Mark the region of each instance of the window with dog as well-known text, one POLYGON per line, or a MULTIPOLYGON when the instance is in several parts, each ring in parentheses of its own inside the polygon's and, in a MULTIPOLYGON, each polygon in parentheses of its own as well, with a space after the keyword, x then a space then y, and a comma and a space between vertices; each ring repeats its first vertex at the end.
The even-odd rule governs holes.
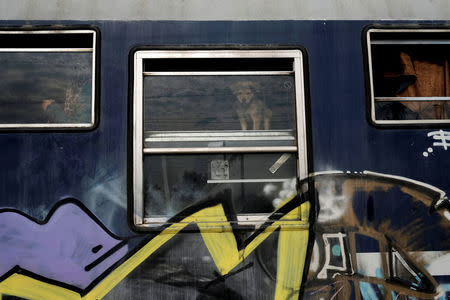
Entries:
POLYGON ((134 55, 135 70, 133 104, 134 117, 134 200, 135 221, 136 225, 148 226, 161 223, 192 205, 219 194, 241 222, 259 220, 271 213, 288 196, 296 193, 296 183, 300 173, 306 173, 306 152, 302 151, 299 165, 299 149, 305 149, 304 103, 302 53, 298 50, 239 50, 227 51, 215 50, 179 51, 139 50, 134 55))

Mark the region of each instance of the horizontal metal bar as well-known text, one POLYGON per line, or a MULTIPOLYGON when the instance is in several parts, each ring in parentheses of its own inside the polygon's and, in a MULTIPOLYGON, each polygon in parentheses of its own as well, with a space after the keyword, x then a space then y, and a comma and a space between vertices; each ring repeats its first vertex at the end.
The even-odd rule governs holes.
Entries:
POLYGON ((93 122, 91 123, 53 123, 55 124, 49 123, 44 123, 16 124, 1 124, 0 122, 0 128, 21 128, 25 129, 30 128, 60 128, 58 127, 64 128, 68 127, 81 128, 86 128, 91 127, 93 126, 93 122))
POLYGON ((450 32, 450 29, 403 29, 377 29, 373 28, 375 29, 369 29, 368 33, 446 33, 450 32))
POLYGON ((398 40, 392 39, 394 40, 371 40, 371 44, 374 45, 405 45, 407 44, 428 45, 436 44, 441 45, 450 44, 450 40, 422 40, 398 40))
POLYGON ((450 119, 431 119, 427 120, 372 120, 377 124, 393 125, 412 124, 446 124, 450 123, 450 119))
POLYGON ((150 138, 159 137, 157 138, 176 137, 247 137, 262 136, 266 137, 277 136, 293 136, 294 130, 287 129, 289 130, 253 130, 245 131, 241 130, 225 131, 146 131, 145 134, 150 136, 150 138))
MULTIPOLYGON (((251 230, 255 230, 265 223, 261 221, 249 222, 241 222, 237 221, 221 222, 216 221, 202 228, 201 232, 209 232, 220 233, 229 231, 228 226, 232 225, 243 226, 242 228, 251 227, 251 230)), ((265 228, 269 227, 273 227, 277 228, 281 225, 280 222, 282 222, 283 230, 308 230, 310 225, 306 222, 299 223, 300 219, 293 219, 289 220, 277 221, 276 223, 270 224, 265 228)), ((156 228, 162 225, 172 225, 173 223, 162 223, 149 224, 145 223, 141 225, 137 225, 137 227, 146 228, 151 229, 156 228)), ((164 229, 164 232, 169 233, 178 233, 180 229, 168 227, 164 229)), ((179 222, 175 224, 183 224, 187 225, 190 223, 181 223, 179 222)), ((204 224, 208 224, 208 222, 198 222, 204 224)))
POLYGON ((207 71, 203 72, 200 71, 196 72, 143 72, 143 76, 221 76, 219 75, 226 76, 235 76, 256 75, 290 75, 294 74, 294 71, 227 71, 207 71))
POLYGON ((450 101, 450 97, 375 97, 375 101, 384 102, 388 102, 407 101, 416 101, 414 102, 423 101, 450 101))
POLYGON ((143 151, 144 154, 186 154, 205 153, 203 154, 212 153, 257 153, 280 152, 297 152, 297 146, 277 146, 275 147, 215 147, 207 148, 209 147, 187 148, 144 148, 143 151))
POLYGON ((92 34, 96 32, 92 30, 16 30, 12 31, 6 30, 0 30, 0 34, 77 34, 81 33, 92 34))
POLYGON ((154 58, 173 58, 171 59, 180 58, 288 58, 301 57, 301 50, 143 50, 136 52, 135 56, 137 59, 154 58))
POLYGON ((162 138, 156 137, 146 138, 144 142, 183 142, 188 141, 192 142, 213 141, 256 141, 267 140, 272 141, 277 140, 275 141, 283 140, 283 141, 287 140, 291 141, 296 139, 292 136, 285 137, 283 136, 262 136, 244 137, 246 136, 238 137, 222 137, 170 137, 162 138))
MULTIPOLYGON (((211 229, 217 228, 218 229, 223 229, 223 225, 233 224, 242 225, 252 225, 259 226, 266 222, 271 214, 272 213, 262 214, 246 215, 240 214, 236 216, 237 221, 225 221, 219 222, 212 217, 212 221, 203 221, 200 223, 207 224, 213 224, 218 226, 208 227, 211 229)), ((143 224, 139 225, 141 227, 149 227, 149 228, 157 226, 171 224, 168 223, 169 217, 151 217, 143 219, 143 224)), ((283 226, 305 229, 309 228, 309 225, 307 221, 299 224, 300 219, 300 218, 295 218, 283 220, 283 226), (289 222, 296 222, 290 225, 289 222)), ((183 224, 183 222, 177 222, 177 224, 183 224)))
POLYGON ((292 180, 292 178, 274 179, 269 179, 239 179, 219 180, 207 180, 207 183, 213 184, 220 183, 251 183, 278 182, 284 182, 292 180))
MULTIPOLYGON (((236 216, 239 223, 240 222, 253 222, 257 221, 262 222, 266 221, 271 214, 272 213, 267 213, 263 214, 256 214, 252 215, 248 214, 238 215, 236 216)), ((153 217, 145 218, 143 219, 144 223, 149 224, 153 223, 156 224, 166 223, 169 219, 169 217, 164 216, 161 216, 157 217, 153 217)), ((215 222, 214 220, 212 221, 208 221, 206 220, 202 222, 208 223, 215 222)), ((211 219, 214 219, 214 216, 211 216, 211 219)))
POLYGON ((0 53, 3 52, 11 53, 12 52, 50 52, 54 53, 57 52, 93 52, 93 48, 0 48, 0 53))

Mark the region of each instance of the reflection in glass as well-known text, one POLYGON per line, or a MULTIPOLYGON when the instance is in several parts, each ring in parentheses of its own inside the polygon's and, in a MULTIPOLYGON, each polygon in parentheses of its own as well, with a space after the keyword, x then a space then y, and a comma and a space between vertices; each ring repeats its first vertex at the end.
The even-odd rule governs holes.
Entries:
POLYGON ((379 120, 435 120, 448 119, 450 116, 450 106, 448 101, 396 101, 394 102, 386 101, 375 103, 376 113, 376 118, 379 120))
POLYGON ((22 53, 14 53, 6 52, 0 54, 0 101, 0 124, 80 123, 91 123, 92 78, 92 53, 38 53, 34 52, 22 53))
POLYGON ((374 96, 379 100, 375 102, 376 119, 381 120, 441 120, 450 118, 450 108, 449 101, 436 99, 436 97, 450 97, 450 69, 449 65, 450 59, 449 45, 433 45, 429 44, 411 45, 372 45, 374 96), (398 101, 387 101, 394 97, 403 97, 398 101), (388 98, 383 100, 379 98, 388 98))
POLYGON ((294 130, 295 92, 293 75, 235 76, 159 76, 153 75, 144 77, 144 131, 206 131, 229 130, 294 130))
POLYGON ((295 193, 297 158, 292 154, 285 162, 276 164, 284 153, 273 153, 271 154, 218 154, 190 155, 149 155, 144 157, 144 203, 145 217, 170 217, 183 211, 185 208, 208 198, 220 197, 225 206, 229 207, 234 214, 267 213, 273 212, 284 199, 295 193))

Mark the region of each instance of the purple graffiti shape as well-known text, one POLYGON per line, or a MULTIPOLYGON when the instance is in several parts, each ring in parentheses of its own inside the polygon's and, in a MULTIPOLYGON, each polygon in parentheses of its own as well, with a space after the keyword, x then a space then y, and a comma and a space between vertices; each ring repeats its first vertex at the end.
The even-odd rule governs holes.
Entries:
POLYGON ((87 287, 91 282, 124 256, 128 250, 128 246, 121 240, 114 237, 103 228, 99 222, 89 215, 75 203, 67 202, 57 207, 54 212, 50 214, 45 223, 40 224, 17 212, 11 211, 0 211, 0 277, 16 266, 46 278, 83 289, 87 287))

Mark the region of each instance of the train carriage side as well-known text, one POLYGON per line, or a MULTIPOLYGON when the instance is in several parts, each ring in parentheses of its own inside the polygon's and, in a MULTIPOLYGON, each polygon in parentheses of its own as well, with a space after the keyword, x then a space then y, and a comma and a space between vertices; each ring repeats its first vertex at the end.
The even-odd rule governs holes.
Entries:
POLYGON ((450 289, 450 212, 447 150, 450 146, 450 28, 445 22, 347 21, 17 21, 0 22, 0 139, 1 181, 0 224, 0 294, 3 299, 192 299, 447 299, 450 289))

